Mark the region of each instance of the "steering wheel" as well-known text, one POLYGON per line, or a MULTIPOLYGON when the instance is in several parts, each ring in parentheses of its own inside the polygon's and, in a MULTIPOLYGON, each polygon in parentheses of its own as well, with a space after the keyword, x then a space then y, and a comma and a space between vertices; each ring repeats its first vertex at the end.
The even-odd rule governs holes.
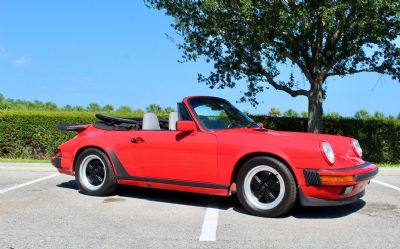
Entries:
POLYGON ((236 123, 236 121, 232 120, 234 121, 228 121, 229 123, 227 126, 227 128, 232 128, 236 123))

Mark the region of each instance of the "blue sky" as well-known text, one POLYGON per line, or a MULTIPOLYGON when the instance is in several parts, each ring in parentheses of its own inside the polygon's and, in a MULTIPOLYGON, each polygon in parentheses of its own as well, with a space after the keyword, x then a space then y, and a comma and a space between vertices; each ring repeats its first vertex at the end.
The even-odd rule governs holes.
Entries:
MULTIPOLYGON (((224 90, 211 90, 205 85, 197 82, 197 74, 209 72, 211 66, 203 62, 178 63, 181 53, 173 42, 166 38, 166 34, 174 36, 175 32, 170 26, 172 20, 161 11, 149 9, 140 0, 132 1, 85 1, 77 0, 61 1, 39 0, 33 1, 5 0, 0 2, 0 92, 8 98, 32 100, 52 101, 61 106, 68 104, 85 106, 92 102, 97 102, 102 105, 110 103, 115 106, 128 105, 134 108, 143 108, 152 103, 175 107, 175 103, 188 95, 213 95, 223 97, 234 103, 240 98, 243 87, 224 90)), ((337 112, 346 116, 353 115, 358 109, 365 109, 372 113, 379 110, 387 115, 397 115, 400 111, 400 84, 389 77, 370 73, 365 73, 344 78, 336 78, 328 81, 328 92, 324 107, 325 112, 337 112)), ((292 98, 285 93, 274 90, 268 90, 257 97, 262 102, 256 109, 247 103, 237 103, 239 109, 257 113, 265 113, 272 107, 277 107, 281 110, 293 109, 299 112, 307 111, 307 99, 303 97, 292 98)), ((285 71, 281 74, 289 74, 285 71)))

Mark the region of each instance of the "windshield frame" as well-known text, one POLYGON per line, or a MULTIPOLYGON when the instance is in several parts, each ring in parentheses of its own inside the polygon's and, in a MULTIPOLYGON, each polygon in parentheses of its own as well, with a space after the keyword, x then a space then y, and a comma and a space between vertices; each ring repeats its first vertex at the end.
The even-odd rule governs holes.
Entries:
POLYGON ((207 96, 195 96, 197 97, 192 97, 188 98, 187 103, 196 120, 196 121, 201 128, 208 131, 214 131, 225 130, 234 129, 253 128, 258 128, 258 124, 252 119, 244 113, 242 112, 233 105, 228 101, 225 99, 217 97, 207 96), (192 102, 195 100, 199 100, 197 99, 214 99, 217 101, 223 102, 229 106, 246 120, 248 121, 248 126, 219 128, 215 129, 211 129, 205 126, 201 121, 196 111, 193 106, 192 102))

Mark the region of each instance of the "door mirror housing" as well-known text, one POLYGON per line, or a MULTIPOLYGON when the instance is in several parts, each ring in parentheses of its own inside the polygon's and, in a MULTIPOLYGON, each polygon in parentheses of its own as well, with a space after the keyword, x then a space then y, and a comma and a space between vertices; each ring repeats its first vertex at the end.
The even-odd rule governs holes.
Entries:
POLYGON ((197 129, 196 125, 194 121, 187 121, 181 120, 176 122, 176 130, 179 131, 192 132, 197 130, 197 129))

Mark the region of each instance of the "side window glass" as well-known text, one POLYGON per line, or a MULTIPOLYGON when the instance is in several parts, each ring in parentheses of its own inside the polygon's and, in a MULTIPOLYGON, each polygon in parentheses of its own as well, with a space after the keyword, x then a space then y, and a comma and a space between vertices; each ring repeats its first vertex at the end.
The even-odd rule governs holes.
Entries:
POLYGON ((183 103, 178 103, 178 112, 179 120, 193 121, 191 120, 193 120, 190 115, 186 107, 183 103))

